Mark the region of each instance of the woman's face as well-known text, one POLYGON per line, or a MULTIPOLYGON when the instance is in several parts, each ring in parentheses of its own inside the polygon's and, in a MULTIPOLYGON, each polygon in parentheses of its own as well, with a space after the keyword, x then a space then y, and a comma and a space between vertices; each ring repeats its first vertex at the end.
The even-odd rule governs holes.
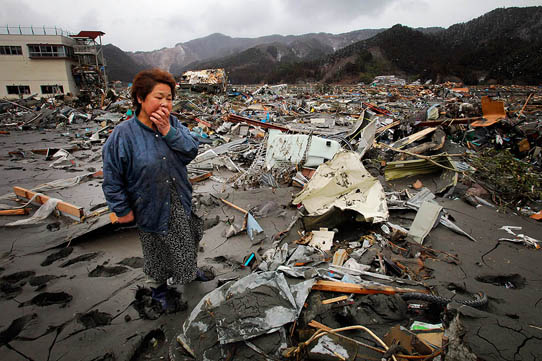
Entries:
POLYGON ((166 84, 162 83, 157 83, 152 90, 146 97, 144 100, 138 97, 138 101, 140 102, 141 106, 141 111, 148 116, 159 109, 164 105, 170 113, 172 109, 172 96, 170 87, 166 84))

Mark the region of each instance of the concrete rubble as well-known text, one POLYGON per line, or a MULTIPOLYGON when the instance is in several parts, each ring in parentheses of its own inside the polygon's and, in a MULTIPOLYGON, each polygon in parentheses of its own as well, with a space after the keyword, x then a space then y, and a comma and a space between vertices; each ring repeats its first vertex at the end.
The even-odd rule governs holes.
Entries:
POLYGON ((194 190, 194 206, 205 222, 205 233, 200 245, 198 264, 215 278, 206 283, 195 282, 179 290, 187 305, 179 302, 165 313, 151 302, 142 269, 142 257, 136 228, 118 226, 103 197, 101 148, 114 127, 133 115, 128 88, 117 87, 107 93, 83 99, 65 96, 43 99, 0 100, 0 129, 2 180, 0 184, 0 307, 0 352, 2 360, 142 360, 147 359, 196 360, 321 360, 352 359, 531 360, 542 358, 541 271, 538 266, 542 237, 542 88, 523 86, 466 87, 458 83, 412 84, 393 76, 379 76, 369 85, 338 86, 288 85, 226 86, 225 73, 209 71, 184 74, 172 110, 200 141, 199 156, 187 167, 194 190), (73 358, 73 349, 84 350, 84 356, 73 358))

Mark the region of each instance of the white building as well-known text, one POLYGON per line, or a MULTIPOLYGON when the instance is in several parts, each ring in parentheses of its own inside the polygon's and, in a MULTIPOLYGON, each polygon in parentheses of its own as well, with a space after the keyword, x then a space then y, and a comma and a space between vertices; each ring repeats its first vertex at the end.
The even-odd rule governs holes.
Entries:
MULTIPOLYGON (((59 29, 41 28, 6 28, 0 28, 0 93, 0 98, 18 98, 30 93, 45 97, 70 93, 76 95, 80 94, 80 87, 88 85, 82 78, 81 74, 92 72, 103 74, 103 55, 98 62, 97 54, 101 51, 101 47, 94 46, 96 37, 100 37, 100 46, 102 32, 81 32, 77 35, 71 35, 59 29), (89 58, 92 63, 88 66, 89 58)), ((104 76, 98 76, 102 81, 104 76)))

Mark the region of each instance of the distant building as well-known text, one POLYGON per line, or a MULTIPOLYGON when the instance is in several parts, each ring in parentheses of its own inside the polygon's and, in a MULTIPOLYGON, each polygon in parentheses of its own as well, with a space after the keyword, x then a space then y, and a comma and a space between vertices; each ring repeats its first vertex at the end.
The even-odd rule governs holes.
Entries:
POLYGON ((0 27, 0 98, 17 98, 32 94, 45 97, 70 93, 76 95, 96 87, 105 87, 107 83, 105 75, 105 64, 101 47, 101 36, 106 34, 99 31, 83 31, 76 35, 71 35, 59 28, 29 27, 0 27), (99 37, 100 43, 95 41, 99 37))

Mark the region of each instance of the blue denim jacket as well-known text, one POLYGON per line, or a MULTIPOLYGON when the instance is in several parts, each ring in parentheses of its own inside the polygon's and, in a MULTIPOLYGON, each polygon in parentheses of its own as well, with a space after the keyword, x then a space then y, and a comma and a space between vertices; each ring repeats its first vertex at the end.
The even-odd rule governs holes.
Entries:
POLYGON ((191 136, 188 129, 179 122, 177 118, 170 116, 171 128, 167 135, 163 136, 145 125, 135 116, 117 125, 103 147, 103 165, 104 179, 102 187, 109 208, 119 217, 127 215, 132 209, 138 226, 142 231, 164 234, 168 232, 170 209, 170 191, 169 182, 173 182, 175 186, 187 216, 191 216, 192 187, 188 179, 186 165, 195 158, 198 152, 198 141, 191 136))

